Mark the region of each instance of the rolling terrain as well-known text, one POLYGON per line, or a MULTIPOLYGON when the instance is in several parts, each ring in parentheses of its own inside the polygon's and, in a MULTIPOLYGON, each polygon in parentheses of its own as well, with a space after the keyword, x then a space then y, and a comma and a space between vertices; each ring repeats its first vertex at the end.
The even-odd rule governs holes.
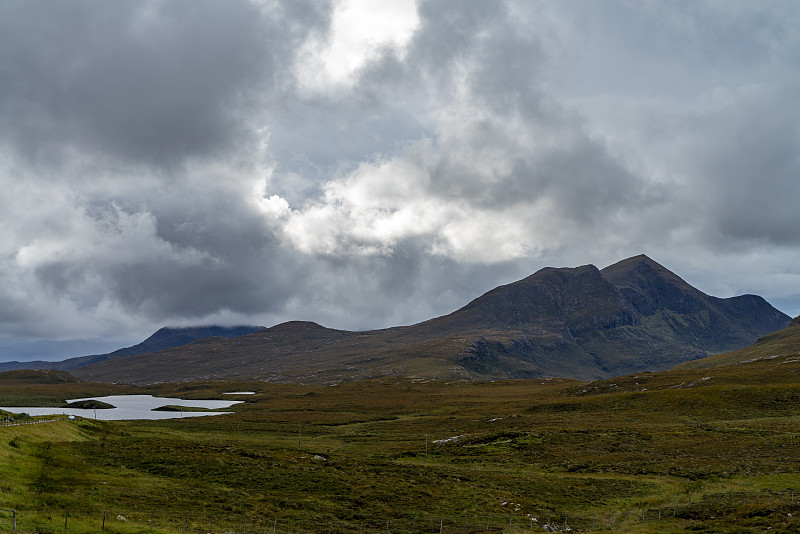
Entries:
MULTIPOLYGON (((0 427, 0 509, 15 510, 19 532, 64 532, 96 532, 103 528, 111 532, 246 532, 251 533, 344 532, 541 532, 545 523, 576 532, 797 532, 800 482, 800 443, 796 431, 800 409, 800 358, 783 357, 709 369, 640 373, 590 382, 562 379, 479 381, 385 377, 330 386, 217 381, 161 384, 142 387, 77 382, 62 375, 0 374, 0 389, 10 402, 63 399, 94 388, 97 394, 145 393, 186 398, 231 398, 224 392, 247 391, 231 415, 163 421, 104 422, 87 419, 14 427, 0 427)), ((0 531, 10 530, 11 513, 1 512, 0 531)))
POLYGON ((787 327, 760 338, 752 345, 743 349, 721 354, 682 364, 678 368, 693 369, 701 369, 746 363, 762 359, 772 359, 782 356, 791 355, 800 356, 800 315, 787 327))
POLYGON ((309 322, 293 321, 231 339, 201 339, 175 348, 127 357, 119 357, 74 368, 71 373, 85 380, 139 384, 168 381, 222 379, 255 379, 278 382, 334 383, 383 376, 484 379, 562 377, 580 379, 595 379, 635 372, 666 370, 680 363, 747 346, 763 335, 788 325, 791 319, 757 296, 747 295, 723 299, 704 294, 643 254, 602 269, 590 265, 574 268, 545 268, 522 280, 493 289, 453 313, 410 326, 358 332, 331 329, 309 322))
POLYGON ((32 370, 43 369, 69 370, 78 367, 122 356, 132 356, 175 347, 203 338, 214 337, 229 338, 247 334, 266 328, 262 326, 237 326, 231 327, 209 326, 197 326, 199 327, 162 328, 140 343, 129 347, 122 348, 107 354, 93 355, 76 357, 54 362, 41 360, 24 362, 15 361, 5 362, 0 362, 0 372, 5 371, 24 369, 32 370))

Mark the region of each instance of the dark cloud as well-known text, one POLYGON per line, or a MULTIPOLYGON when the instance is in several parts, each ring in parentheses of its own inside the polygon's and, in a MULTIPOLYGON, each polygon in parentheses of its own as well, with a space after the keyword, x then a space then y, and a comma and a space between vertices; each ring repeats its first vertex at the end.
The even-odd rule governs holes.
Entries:
POLYGON ((323 3, 291 2, 269 9, 247 2, 220 3, 211 1, 129 2, 110 3, 88 0, 66 3, 11 1, 0 6, 0 72, 4 89, 0 96, 0 106, 6 126, 2 133, 20 152, 35 161, 53 161, 69 149, 122 159, 127 162, 172 168, 188 157, 212 157, 242 141, 249 133, 248 119, 253 103, 292 84, 291 72, 293 52, 309 31, 326 29, 328 14, 323 3))
POLYGON ((700 180, 697 188, 703 192, 712 228, 727 238, 731 239, 787 246, 800 246, 800 233, 795 226, 795 199, 800 197, 800 131, 797 126, 800 122, 800 111, 793 103, 800 86, 793 85, 779 90, 758 90, 733 101, 700 120, 696 131, 689 161, 694 165, 693 170, 700 180))
POLYGON ((315 320, 328 326, 354 329, 406 324, 451 311, 483 292, 549 265, 607 264, 642 251, 720 297, 744 289, 780 297, 786 311, 799 304, 789 287, 800 278, 800 255, 792 202, 798 197, 797 64, 796 22, 800 13, 793 3, 613 2, 607 4, 458 1, 418 2, 418 26, 404 45, 385 43, 367 52, 360 66, 343 79, 330 78, 320 57, 332 38, 336 4, 313 1, 21 2, 0 3, 0 210, 5 216, 0 234, 0 345, 30 355, 25 347, 49 347, 59 338, 87 344, 124 331, 137 338, 166 323, 241 322, 268 324, 291 319, 315 320))

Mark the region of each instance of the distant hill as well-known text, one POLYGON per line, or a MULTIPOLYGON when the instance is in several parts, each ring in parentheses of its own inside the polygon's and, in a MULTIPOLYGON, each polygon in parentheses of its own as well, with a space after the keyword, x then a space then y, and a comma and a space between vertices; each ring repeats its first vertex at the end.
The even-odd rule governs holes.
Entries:
POLYGON ((74 383, 79 381, 76 378, 64 371, 48 369, 49 370, 16 370, 0 372, 0 384, 6 385, 13 384, 53 384, 74 383))
POLYGON ((0 362, 0 372, 5 371, 26 369, 31 370, 51 369, 62 370, 69 370, 82 366, 118 357, 142 354, 177 347, 196 340, 209 337, 230 338, 247 334, 266 328, 262 326, 235 326, 231 327, 213 326, 199 326, 193 327, 161 328, 142 342, 133 346, 119 349, 111 353, 70 358, 60 361, 0 362))
POLYGON ((756 360, 796 354, 800 355, 800 315, 793 320, 789 326, 760 338, 752 345, 739 350, 716 355, 706 358, 682 364, 677 368, 690 369, 699 369, 731 365, 756 360))
POLYGON ((410 326, 362 332, 340 331, 307 322, 290 322, 232 339, 206 339, 153 353, 98 362, 76 368, 72 374, 85 380, 139 383, 218 378, 257 378, 262 380, 331 383, 386 375, 473 378, 527 378, 557 376, 590 380, 635 372, 665 370, 687 361, 746 346, 763 335, 788 325, 791 319, 757 296, 750 295, 721 299, 704 294, 643 254, 600 270, 592 265, 573 268, 545 268, 522 280, 495 288, 453 313, 410 326))

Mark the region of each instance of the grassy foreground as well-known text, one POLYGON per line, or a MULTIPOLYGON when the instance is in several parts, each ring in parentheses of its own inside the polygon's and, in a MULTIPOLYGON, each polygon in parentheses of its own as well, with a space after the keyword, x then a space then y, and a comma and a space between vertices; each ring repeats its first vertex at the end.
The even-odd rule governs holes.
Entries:
MULTIPOLYGON (((385 378, 326 387, 256 383, 220 383, 166 384, 145 388, 84 384, 1 384, 4 403, 38 398, 52 403, 77 391, 148 393, 197 398, 223 398, 222 392, 252 390, 232 415, 135 422, 60 421, 35 425, 0 427, 0 509, 17 510, 17 529, 26 532, 305 532, 413 532, 542 531, 545 523, 560 531, 688 532, 800 532, 794 492, 800 493, 800 359, 797 355, 707 370, 687 370, 643 374, 590 383, 562 380, 475 382, 385 378)), ((0 511, 0 532, 11 531, 12 513, 0 511)))

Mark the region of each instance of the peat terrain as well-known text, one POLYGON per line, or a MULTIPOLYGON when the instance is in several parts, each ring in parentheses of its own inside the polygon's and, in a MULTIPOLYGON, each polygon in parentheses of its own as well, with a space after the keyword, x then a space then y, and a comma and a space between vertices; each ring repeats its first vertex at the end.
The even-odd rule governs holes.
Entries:
MULTIPOLYGON (((68 519, 70 532, 89 532, 103 527, 111 532, 242 532, 308 532, 415 531, 419 532, 510 531, 542 531, 545 521, 573 531, 640 532, 796 532, 800 525, 795 495, 800 489, 800 354, 793 354, 714 368, 641 373, 590 382, 565 379, 537 379, 489 381, 385 377, 330 386, 216 381, 172 383, 135 387, 0 374, 0 386, 7 401, 68 398, 77 390, 203 398, 230 398, 226 391, 253 391, 229 415, 161 421, 94 421, 90 419, 0 428, 0 508, 16 510, 19 531, 62 532, 68 519)), ((0 511, 0 529, 10 530, 11 515, 0 511)))

